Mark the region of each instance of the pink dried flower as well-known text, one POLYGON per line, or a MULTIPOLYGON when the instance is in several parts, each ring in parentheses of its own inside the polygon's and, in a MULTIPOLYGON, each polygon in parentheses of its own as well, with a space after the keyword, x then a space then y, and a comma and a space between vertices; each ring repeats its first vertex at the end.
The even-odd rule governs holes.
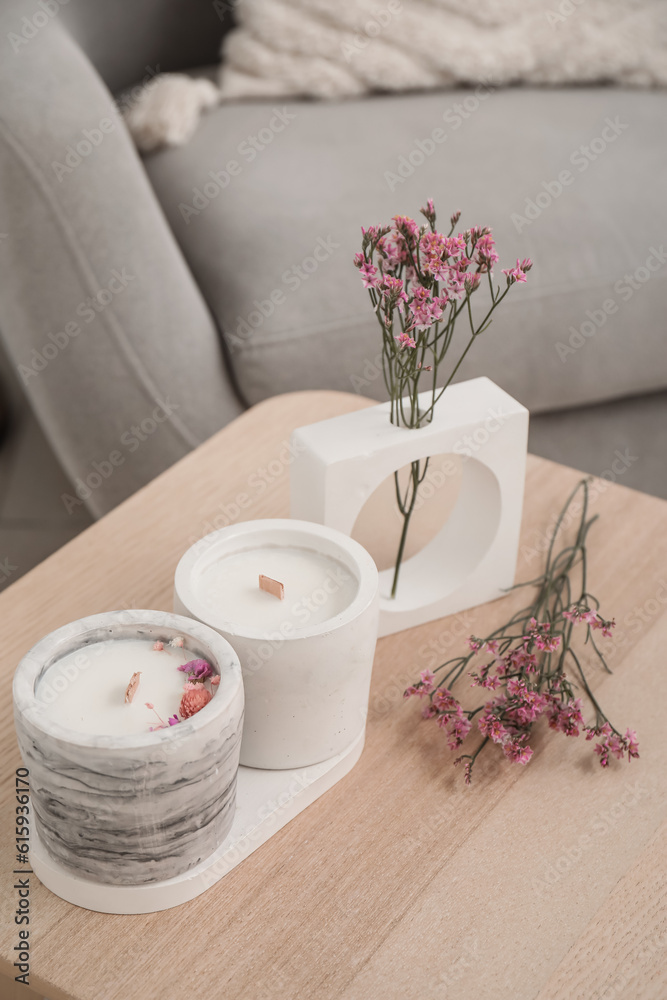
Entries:
MULTIPOLYGON (((563 629, 563 622, 582 623, 589 629, 611 634, 614 623, 586 605, 585 583, 582 595, 574 605, 563 611, 562 599, 578 582, 569 567, 586 561, 586 547, 580 540, 584 536, 586 501, 579 505, 581 514, 576 544, 568 544, 548 561, 545 574, 532 581, 537 587, 532 605, 511 617, 504 627, 491 634, 500 637, 484 640, 472 634, 468 640, 469 654, 449 659, 441 666, 448 671, 442 679, 454 686, 467 671, 473 686, 502 691, 472 711, 465 711, 448 688, 438 688, 430 695, 430 704, 423 713, 426 718, 436 718, 437 724, 445 733, 453 750, 468 736, 474 716, 483 739, 472 753, 455 759, 455 765, 467 760, 466 779, 468 783, 474 761, 489 741, 496 743, 510 762, 526 765, 534 754, 529 742, 534 723, 545 714, 550 728, 567 736, 578 737, 583 729, 587 740, 597 740, 594 749, 602 767, 608 768, 612 758, 632 760, 639 756, 637 733, 628 728, 623 735, 606 720, 588 685, 584 671, 585 661, 577 658, 572 641, 576 636, 570 627, 563 629), (585 726, 582 701, 573 694, 580 683, 596 710, 596 726, 585 726), (470 660, 483 649, 492 657, 476 672, 468 670, 470 660), (569 653, 576 668, 571 679, 566 675, 565 666, 570 663, 569 653), (563 649, 558 658, 550 655, 557 649, 563 649)), ((556 523, 567 523, 565 516, 576 495, 575 489, 556 523)), ((588 487, 585 479, 578 486, 588 497, 588 487)), ((593 650, 606 666, 596 644, 592 643, 593 650)))
POLYGON ((157 717, 160 724, 157 726, 149 727, 149 731, 152 732, 167 728, 175 724, 179 721, 177 716, 170 717, 167 723, 165 722, 154 707, 153 703, 145 702, 146 707, 153 711, 157 717))
POLYGON ((638 740, 636 731, 627 728, 623 738, 625 739, 628 755, 628 760, 639 757, 638 748, 638 740))
POLYGON ((459 258, 465 255, 467 247, 465 239, 460 233, 457 236, 445 237, 444 242, 444 252, 446 257, 459 258))
POLYGON ((420 675, 420 678, 425 691, 429 693, 433 690, 435 678, 435 674, 429 670, 423 670, 420 675))
POLYGON ((448 746, 450 750, 457 749, 463 742, 472 727, 470 720, 466 717, 455 717, 451 723, 448 730, 448 746))
POLYGON ((495 690, 501 683, 500 676, 489 674, 494 663, 487 663, 478 673, 474 672, 469 672, 472 679, 471 687, 480 686, 486 689, 495 690))
POLYGON ((433 695, 432 701, 439 712, 448 712, 455 711, 460 707, 456 699, 448 688, 438 688, 433 695))
POLYGON ((416 222, 412 218, 405 216, 397 215, 392 218, 396 231, 404 237, 414 240, 419 234, 419 228, 416 222))
POLYGON ((431 257, 435 256, 440 258, 445 250, 446 246, 445 238, 441 233, 435 232, 428 232, 421 236, 419 244, 420 254, 424 257, 431 257))
POLYGON ((429 693, 424 689, 421 680, 414 685, 409 686, 404 692, 403 698, 408 698, 414 696, 421 698, 429 693))
POLYGON ((439 297, 432 298, 429 290, 421 286, 414 290, 412 299, 409 304, 409 308, 414 318, 414 324, 417 329, 427 329, 435 322, 441 318, 442 314, 443 303, 439 297))
POLYGON ((519 282, 526 282, 526 271, 532 267, 532 263, 529 258, 521 262, 517 259, 516 267, 509 269, 503 269, 502 273, 506 275, 507 279, 509 285, 519 282))
POLYGON ((601 737, 600 742, 595 745, 594 750, 599 757, 601 767, 608 767, 610 754, 617 759, 622 759, 627 752, 628 760, 639 757, 637 735, 634 730, 627 729, 623 737, 613 731, 610 723, 606 723, 602 726, 589 729, 586 737, 587 741, 596 737, 601 737))
POLYGON ((190 681, 196 681, 202 683, 214 674, 208 662, 202 659, 194 659, 179 666, 177 669, 187 674, 190 681))
POLYGON ((390 275, 384 275, 379 286, 380 290, 388 301, 390 305, 403 302, 407 302, 408 297, 404 289, 403 281, 390 275))
POLYGON ((378 273, 378 269, 371 262, 366 262, 359 267, 359 272, 362 279, 363 285, 366 288, 376 288, 380 280, 378 273))
POLYGON ((533 754, 532 748, 524 742, 527 737, 520 737, 515 739, 511 739, 504 743, 503 748, 503 752, 509 761, 522 765, 526 765, 529 761, 533 754))
POLYGON ((163 651, 164 649, 164 644, 162 641, 158 640, 153 644, 153 650, 158 651, 163 651))
POLYGON ((583 608, 575 605, 562 613, 563 618, 567 619, 575 624, 584 623, 588 625, 591 629, 602 631, 603 636, 610 637, 612 633, 611 631, 615 626, 615 619, 607 620, 591 609, 587 608, 583 608))
POLYGON ((179 709, 179 714, 184 718, 189 718, 206 706, 211 699, 211 694, 203 685, 186 683, 179 709))
POLYGON ((435 218, 436 216, 433 199, 429 198, 427 201, 426 206, 419 209, 421 213, 430 223, 435 223, 435 218))
POLYGON ((473 260, 485 270, 490 270, 499 259, 499 255, 495 249, 495 242, 491 234, 487 233, 479 237, 475 245, 473 256, 473 260))
POLYGON ((506 729, 493 711, 493 707, 488 707, 481 716, 478 721, 478 727, 482 735, 489 737, 494 742, 502 744, 509 734, 506 729))
POLYGON ((554 696, 550 696, 548 712, 548 723, 551 728, 568 736, 579 736, 579 726, 584 727, 584 721, 581 709, 582 707, 581 698, 568 702, 560 700, 554 696))
POLYGON ((405 332, 403 332, 395 338, 398 344, 400 349, 409 348, 416 348, 416 341, 405 332))

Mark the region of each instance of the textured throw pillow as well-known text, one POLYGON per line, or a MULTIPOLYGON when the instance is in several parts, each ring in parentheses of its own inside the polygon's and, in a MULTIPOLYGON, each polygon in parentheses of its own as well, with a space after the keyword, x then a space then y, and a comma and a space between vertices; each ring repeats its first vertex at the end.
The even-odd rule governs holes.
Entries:
POLYGON ((225 37, 220 81, 223 98, 266 95, 352 96, 377 90, 396 91, 489 81, 497 86, 520 82, 544 84, 585 83, 605 81, 644 86, 667 84, 667 3, 662 0, 377 0, 240 0, 236 9, 237 26, 225 37))
POLYGON ((481 83, 497 86, 519 83, 542 84, 578 84, 608 82, 643 87, 667 85, 667 0, 215 0, 221 11, 234 10, 236 25, 224 38, 217 90, 210 82, 169 74, 157 77, 124 114, 138 147, 146 151, 165 144, 182 145, 193 133, 201 112, 219 101, 245 98, 302 96, 336 98, 386 91, 392 92, 481 83))

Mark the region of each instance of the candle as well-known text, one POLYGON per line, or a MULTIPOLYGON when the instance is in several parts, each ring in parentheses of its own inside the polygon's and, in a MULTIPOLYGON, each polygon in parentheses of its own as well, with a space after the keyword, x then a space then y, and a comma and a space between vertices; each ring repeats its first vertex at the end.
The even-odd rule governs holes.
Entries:
POLYGON ((378 571, 371 557, 360 545, 342 533, 313 523, 280 519, 239 523, 212 533, 191 547, 178 564, 175 579, 175 610, 211 626, 229 641, 239 655, 245 688, 245 716, 240 763, 261 768, 301 767, 324 761, 347 749, 364 731, 377 629, 378 603, 378 571), (270 590, 260 587, 260 576, 270 578, 276 586, 270 590), (284 585, 284 600, 276 595, 284 585))
POLYGON ((31 863, 45 884, 68 899, 70 880, 86 879, 103 885, 134 886, 172 879, 212 856, 225 839, 233 821, 243 713, 243 686, 238 658, 230 646, 217 632, 189 619, 156 611, 122 611, 100 614, 66 625, 42 639, 19 663, 14 678, 14 718, 21 755, 30 773, 32 815, 31 863), (146 702, 162 707, 163 720, 177 712, 187 677, 177 666, 192 659, 205 660, 219 683, 206 707, 175 724, 163 726, 146 702), (131 681, 139 673, 139 684, 130 703, 124 701, 131 681), (56 864, 57 876, 53 864, 39 864, 43 852, 56 864))
POLYGON ((221 614, 239 627, 258 625, 267 632, 284 632, 286 626, 297 629, 322 623, 339 615, 350 605, 358 590, 358 579, 341 561, 310 549, 281 546, 258 546, 222 558, 205 567, 196 582, 196 596, 213 615, 221 614), (284 584, 284 599, 280 600, 257 584, 260 575, 268 576, 284 584))
POLYGON ((36 693, 37 701, 44 706, 44 717, 78 733, 105 735, 146 733, 159 722, 159 717, 166 720, 178 713, 186 677, 178 667, 194 659, 194 654, 183 648, 166 645, 162 650, 155 650, 153 641, 138 639, 117 639, 98 642, 70 652, 51 666, 39 682, 36 693), (130 702, 125 702, 125 692, 134 673, 140 673, 138 686, 130 702), (146 708, 146 701, 154 705, 154 710, 146 708))

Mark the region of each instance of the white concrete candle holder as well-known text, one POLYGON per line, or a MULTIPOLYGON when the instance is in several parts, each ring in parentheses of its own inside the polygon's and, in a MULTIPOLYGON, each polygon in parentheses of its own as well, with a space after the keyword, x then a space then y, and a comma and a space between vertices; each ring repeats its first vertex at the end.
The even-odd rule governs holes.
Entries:
MULTIPOLYGON (((88 881, 103 891, 104 887, 150 885, 184 874, 214 853, 224 841, 234 821, 236 785, 243 716, 243 692, 240 666, 234 650, 218 633, 193 620, 155 611, 132 610, 105 613, 85 618, 58 629, 37 643, 18 664, 13 685, 15 723, 21 755, 30 773, 31 807, 34 826, 31 856, 36 872, 49 888, 53 868, 60 873, 54 890, 68 899, 66 885, 88 881), (203 709, 177 725, 152 732, 148 731, 129 735, 93 735, 68 729, 47 715, 45 704, 36 694, 47 669, 72 652, 109 639, 170 640, 180 635, 193 658, 204 658, 221 678, 215 694, 203 709)), ((81 670, 89 666, 82 657, 81 670)), ((76 684, 76 670, 69 680, 76 684)))
POLYGON ((208 624, 226 638, 238 653, 243 673, 246 706, 240 763, 257 768, 276 769, 311 766, 343 752, 364 733, 378 621, 378 570, 366 550, 352 539, 328 527, 290 520, 268 519, 237 524, 216 531, 194 544, 179 561, 175 577, 174 610, 208 624), (285 584, 285 600, 258 589, 259 572, 285 584))
MULTIPOLYGON (((420 552, 403 563, 396 598, 390 598, 393 569, 380 573, 380 636, 384 636, 498 598, 514 583, 524 488, 529 411, 486 377, 450 385, 436 406, 432 421, 421 429, 400 428, 389 422, 389 402, 297 429, 292 436, 295 458, 291 467, 291 516, 317 522, 350 534, 365 502, 386 478, 413 461, 435 455, 453 453, 463 457, 463 476, 455 510, 435 538, 420 552)), ((420 405, 426 410, 431 404, 431 392, 420 395, 420 405)))

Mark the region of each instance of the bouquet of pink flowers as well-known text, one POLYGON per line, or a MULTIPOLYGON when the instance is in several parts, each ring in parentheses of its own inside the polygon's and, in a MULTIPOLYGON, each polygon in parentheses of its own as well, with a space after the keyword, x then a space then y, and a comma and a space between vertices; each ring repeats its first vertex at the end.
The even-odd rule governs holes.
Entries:
MULTIPOLYGON (((391 404, 390 417, 393 424, 415 429, 425 426, 431 420, 435 406, 455 376, 476 339, 489 327, 492 315, 514 284, 524 282, 532 264, 531 259, 517 260, 515 266, 501 271, 505 277, 504 289, 493 284, 493 268, 499 258, 489 227, 474 227, 454 235, 461 212, 451 215, 449 231, 446 235, 436 230, 436 215, 433 200, 420 210, 427 223, 420 226, 411 218, 395 215, 391 226, 362 228, 362 248, 354 260, 371 300, 382 333, 382 363, 384 380, 391 404), (468 339, 455 364, 443 371, 445 360, 452 343, 458 318, 464 312, 469 325, 468 339), (483 285, 488 287, 489 302, 480 310, 473 308, 473 298, 483 285), (430 389, 430 403, 420 408, 418 397, 426 375, 430 389)), ((391 597, 395 596, 410 520, 429 464, 427 459, 412 462, 406 491, 401 490, 398 470, 395 474, 396 496, 403 524, 394 573, 391 597)))
POLYGON ((420 680, 406 690, 405 697, 415 696, 427 700, 422 716, 433 720, 445 731, 450 749, 456 751, 473 731, 473 720, 481 738, 475 750, 457 757, 454 764, 464 763, 465 783, 470 784, 473 765, 486 745, 496 743, 510 762, 526 765, 534 752, 528 742, 535 723, 544 715, 550 728, 572 738, 585 731, 587 740, 597 740, 594 748, 602 767, 608 767, 610 758, 638 758, 637 734, 629 728, 622 734, 607 718, 591 690, 580 655, 575 649, 574 640, 584 635, 605 670, 610 672, 598 640, 611 636, 615 622, 600 615, 598 600, 587 590, 586 567, 586 536, 595 517, 587 521, 588 485, 586 480, 579 483, 567 502, 555 526, 543 576, 518 586, 537 586, 533 601, 500 628, 483 638, 472 636, 469 640, 469 651, 442 664, 435 672, 422 671, 420 680), (566 513, 579 491, 583 491, 582 511, 575 542, 554 555, 554 542, 566 513), (472 686, 493 692, 491 699, 472 709, 464 709, 451 690, 467 674, 472 686), (593 723, 585 724, 581 699, 574 694, 579 685, 596 713, 593 723), (575 597, 573 577, 573 571, 579 571, 579 582, 575 597), (475 658, 485 659, 477 669, 470 669, 475 658))

